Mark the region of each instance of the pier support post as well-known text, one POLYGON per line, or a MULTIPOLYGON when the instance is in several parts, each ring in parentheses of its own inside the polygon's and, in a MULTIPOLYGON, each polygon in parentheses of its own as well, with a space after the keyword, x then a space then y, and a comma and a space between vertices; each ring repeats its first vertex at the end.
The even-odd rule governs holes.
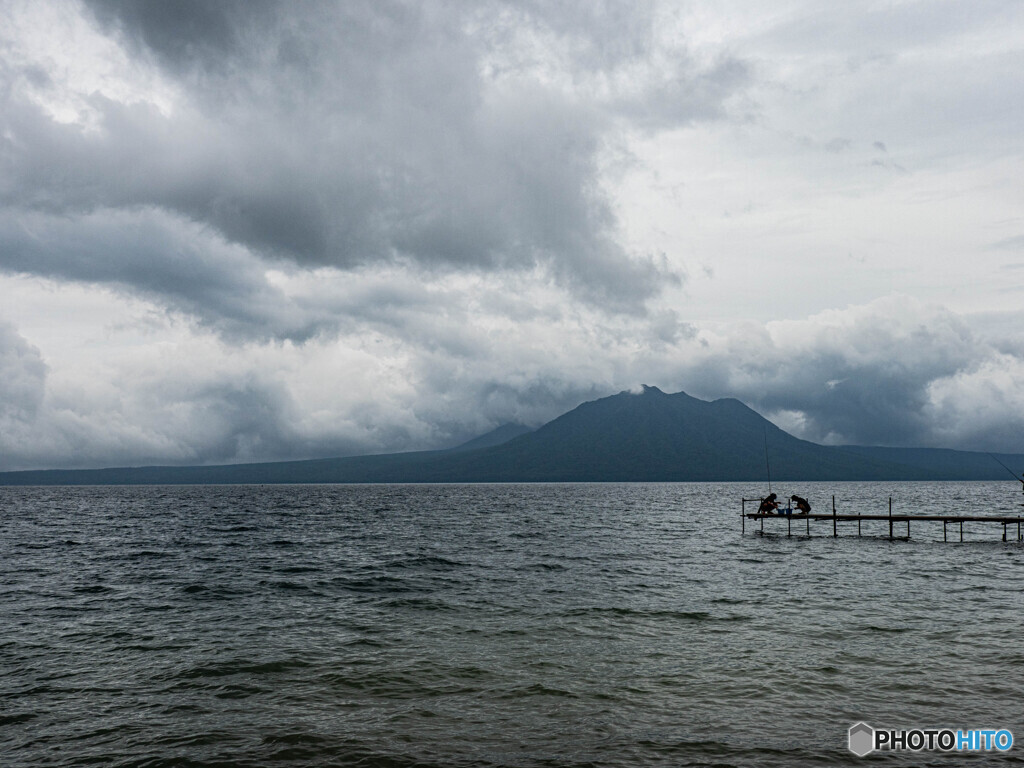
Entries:
MULTIPOLYGON (((787 537, 791 537, 791 516, 787 514, 787 537)), ((1004 535, 1004 539, 1005 541, 1005 537, 1004 535)))
POLYGON ((947 536, 947 522, 949 521, 943 521, 944 538, 944 542, 948 541, 947 536))
POLYGON ((960 541, 963 542, 963 523, 964 522, 960 521, 960 541))
POLYGON ((809 519, 809 513, 807 513, 806 524, 806 531, 808 538, 810 534, 809 519))
POLYGON ((837 537, 837 522, 836 511, 835 496, 833 495, 832 499, 833 515, 833 519, 834 537, 837 537))
POLYGON ((745 498, 741 500, 741 534, 745 534, 745 516, 746 518, 745 509, 745 498))
POLYGON ((1003 542, 1006 542, 1007 540, 1006 524, 1004 521, 1003 526, 1003 542))
POLYGON ((889 536, 891 541, 893 538, 893 532, 892 509, 892 501, 890 496, 889 498, 889 536))

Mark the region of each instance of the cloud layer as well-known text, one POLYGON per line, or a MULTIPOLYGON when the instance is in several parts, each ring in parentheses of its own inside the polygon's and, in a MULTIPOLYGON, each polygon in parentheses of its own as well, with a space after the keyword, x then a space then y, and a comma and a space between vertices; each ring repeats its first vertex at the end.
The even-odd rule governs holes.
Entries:
POLYGON ((0 468, 285 459, 448 446, 510 420, 538 425, 581 402, 647 383, 708 398, 736 396, 802 437, 822 441, 1023 451, 1019 297, 1024 291, 1020 126, 1024 110, 1024 9, 996 0, 964 6, 853 2, 832 8, 797 0, 774 5, 646 2, 326 2, 103 0, 61 3, 8 0, 0 12, 0 468))
MULTIPOLYGON (((0 195, 7 219, 0 248, 2 268, 83 281, 119 282, 151 294, 164 291, 170 304, 214 308, 201 287, 211 269, 225 288, 230 262, 248 258, 253 267, 239 271, 238 295, 258 290, 252 278, 260 268, 354 268, 401 263, 432 271, 542 270, 576 297, 615 311, 637 312, 666 283, 679 283, 680 272, 646 254, 627 254, 616 237, 617 221, 598 176, 606 141, 621 112, 656 121, 655 112, 669 110, 673 124, 719 116, 722 102, 744 78, 741 64, 727 61, 702 70, 680 51, 669 82, 660 77, 629 78, 630 88, 573 88, 544 74, 578 62, 596 78, 626 77, 654 46, 651 21, 639 8, 626 35, 605 13, 589 13, 592 26, 575 27, 566 8, 442 3, 222 3, 100 2, 89 3, 76 31, 114 48, 83 65, 96 71, 95 83, 72 83, 33 49, 34 28, 23 42, 9 37, 3 74, 3 177, 0 195), (152 95, 121 96, 107 81, 146 79, 152 95), (18 223, 45 236, 37 249, 11 231, 18 223), (185 258, 163 258, 161 240, 186 253, 185 258), (54 119, 55 102, 73 111, 73 119, 54 119), (107 265, 82 250, 114 254, 107 265), (90 242, 78 247, 79 227, 90 242), (208 249, 212 264, 197 264, 208 249)), ((272 311, 264 323, 253 317, 256 331, 300 338, 304 329, 275 324, 272 311)))

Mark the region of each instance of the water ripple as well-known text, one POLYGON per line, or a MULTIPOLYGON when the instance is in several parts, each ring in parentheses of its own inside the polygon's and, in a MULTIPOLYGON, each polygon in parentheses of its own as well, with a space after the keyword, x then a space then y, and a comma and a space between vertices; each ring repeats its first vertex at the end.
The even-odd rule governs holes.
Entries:
MULTIPOLYGON (((942 528, 915 531, 911 540, 889 542, 885 523, 833 539, 830 525, 812 526, 812 535, 740 535, 738 499, 761 491, 741 484, 51 488, 0 488, 0 763, 4 766, 416 766, 806 766, 850 763, 845 731, 857 719, 892 726, 1012 727, 1024 691, 1019 644, 1024 593, 1024 545, 1001 541, 1001 531, 966 525, 965 542, 942 543, 942 528)), ((929 508, 934 499, 957 497, 966 508, 1017 509, 1006 484, 805 484, 792 490, 822 503, 835 492, 838 508, 886 509, 890 494, 900 509, 929 508)), ((929 762, 896 756, 889 762, 907 766, 929 762)))

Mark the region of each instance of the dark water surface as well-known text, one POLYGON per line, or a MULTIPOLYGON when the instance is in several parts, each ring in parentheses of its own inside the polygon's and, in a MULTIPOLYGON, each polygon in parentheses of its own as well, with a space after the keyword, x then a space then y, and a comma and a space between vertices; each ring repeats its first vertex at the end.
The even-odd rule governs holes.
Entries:
MULTIPOLYGON (((1022 764, 1024 744, 1024 545, 1001 542, 1002 527, 968 525, 966 543, 942 543, 942 524, 921 525, 910 541, 889 541, 886 522, 834 540, 831 523, 812 523, 812 537, 787 537, 781 520, 767 526, 782 536, 740 535, 739 498, 764 492, 759 486, 738 484, 587 484, 569 485, 0 488, 0 765, 429 766, 862 765, 846 748, 846 729, 859 719, 883 727, 1009 728, 1019 742, 1007 753, 971 756, 937 753, 870 756, 871 765, 1022 764)), ((861 497, 866 511, 883 512, 891 493, 898 512, 1019 513, 1020 489, 1008 483, 803 484, 775 489, 809 496, 816 510, 830 509, 832 492, 845 512, 861 497)))

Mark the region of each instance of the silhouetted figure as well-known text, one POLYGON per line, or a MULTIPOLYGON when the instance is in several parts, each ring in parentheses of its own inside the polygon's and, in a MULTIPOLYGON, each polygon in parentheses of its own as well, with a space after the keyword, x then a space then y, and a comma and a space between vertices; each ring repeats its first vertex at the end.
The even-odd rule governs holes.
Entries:
POLYGON ((809 514, 811 510, 811 507, 807 499, 801 497, 796 495, 791 496, 791 501, 795 502, 795 506, 799 513, 809 514))
POLYGON ((777 500, 777 494, 772 493, 762 500, 758 512, 760 514, 773 514, 779 506, 779 502, 777 500))

